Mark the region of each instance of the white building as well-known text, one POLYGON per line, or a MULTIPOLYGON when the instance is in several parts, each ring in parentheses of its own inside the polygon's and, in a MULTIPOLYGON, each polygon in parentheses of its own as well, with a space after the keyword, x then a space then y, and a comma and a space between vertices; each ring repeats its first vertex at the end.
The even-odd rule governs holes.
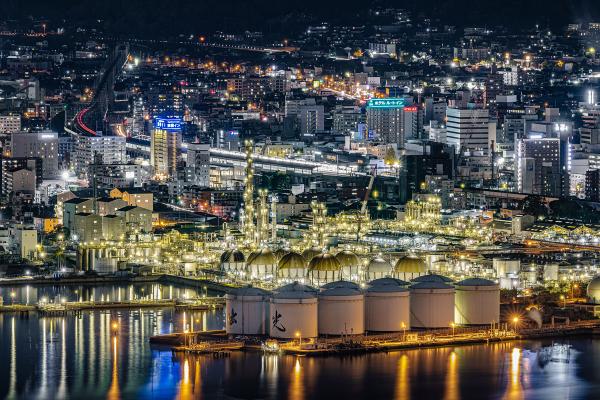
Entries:
POLYGON ((484 150, 488 149, 489 133, 489 112, 487 109, 465 108, 449 108, 446 110, 447 120, 446 126, 447 134, 447 144, 454 145, 457 152, 468 150, 484 150))
POLYGON ((126 160, 126 138, 121 136, 96 136, 78 135, 75 140, 74 157, 74 164, 76 172, 79 176, 86 176, 89 171, 89 165, 95 162, 105 164, 123 164, 126 160))

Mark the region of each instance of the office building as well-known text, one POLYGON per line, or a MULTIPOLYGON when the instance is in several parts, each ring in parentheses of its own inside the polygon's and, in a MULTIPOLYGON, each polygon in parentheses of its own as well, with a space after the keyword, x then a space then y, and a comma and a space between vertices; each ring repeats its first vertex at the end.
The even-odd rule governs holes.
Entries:
POLYGON ((176 176, 177 166, 181 158, 181 148, 182 138, 181 125, 182 121, 178 118, 155 118, 151 139, 151 165, 153 166, 155 176, 162 180, 166 180, 176 176))
POLYGON ((58 146, 58 133, 49 131, 44 131, 40 132, 34 132, 30 133, 24 132, 15 133, 11 134, 11 153, 12 157, 23 158, 23 157, 32 158, 40 158, 42 163, 42 175, 44 179, 51 179, 59 177, 58 146))
POLYGON ((487 150, 489 145, 489 111, 485 109, 471 108, 449 108, 446 110, 447 116, 447 121, 446 125, 447 133, 447 144, 455 146, 455 152, 478 150, 487 150))

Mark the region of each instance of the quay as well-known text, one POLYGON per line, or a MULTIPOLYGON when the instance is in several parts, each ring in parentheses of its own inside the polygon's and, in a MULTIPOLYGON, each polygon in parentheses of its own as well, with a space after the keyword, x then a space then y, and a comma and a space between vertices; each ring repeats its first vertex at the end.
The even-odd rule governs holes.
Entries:
POLYGON ((276 342, 267 349, 261 342, 266 338, 254 337, 235 337, 229 340, 224 331, 177 333, 150 337, 151 344, 169 346, 173 352, 181 352, 193 354, 204 354, 234 351, 267 351, 272 353, 309 356, 347 355, 426 348, 504 342, 529 339, 558 338, 582 335, 600 335, 600 321, 582 321, 563 325, 524 329, 518 331, 508 330, 483 330, 475 328, 466 328, 461 334, 451 334, 446 330, 438 332, 432 331, 412 331, 405 334, 361 335, 344 337, 311 339, 300 344, 295 340, 284 342, 276 342))
POLYGON ((195 310, 208 310, 224 307, 224 299, 221 297, 207 297, 201 299, 185 301, 181 303, 176 300, 142 300, 120 301, 109 301, 97 302, 93 301, 77 302, 49 303, 39 304, 36 306, 21 306, 27 307, 28 311, 37 311, 43 315, 59 315, 86 310, 105 309, 144 308, 171 308, 195 310))

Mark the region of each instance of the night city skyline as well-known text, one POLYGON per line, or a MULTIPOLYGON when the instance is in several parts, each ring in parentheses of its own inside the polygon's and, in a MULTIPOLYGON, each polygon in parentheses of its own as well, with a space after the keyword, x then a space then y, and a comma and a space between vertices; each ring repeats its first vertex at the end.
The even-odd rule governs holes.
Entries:
POLYGON ((591 0, 426 0, 418 2, 338 0, 320 2, 145 0, 7 0, 0 2, 0 361, 0 398, 13 399, 542 399, 590 399, 598 397, 600 286, 600 2, 591 0))

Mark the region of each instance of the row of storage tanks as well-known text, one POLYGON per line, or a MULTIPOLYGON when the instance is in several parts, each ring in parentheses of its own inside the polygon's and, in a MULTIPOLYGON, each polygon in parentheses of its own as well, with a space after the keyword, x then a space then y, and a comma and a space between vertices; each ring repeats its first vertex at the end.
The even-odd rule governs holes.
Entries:
POLYGON ((490 280, 472 278, 453 284, 450 279, 439 275, 425 275, 415 279, 410 283, 393 278, 381 278, 370 282, 364 291, 353 282, 339 281, 324 285, 320 290, 295 282, 283 286, 271 292, 249 286, 238 289, 226 296, 226 333, 234 335, 268 335, 275 338, 315 337, 320 336, 362 334, 366 331, 373 332, 396 332, 413 328, 426 329, 447 328, 453 323, 461 325, 487 325, 500 320, 500 297, 499 286, 490 280))
POLYGON ((253 279, 277 279, 281 282, 306 282, 318 286, 343 279, 355 281, 364 279, 368 281, 391 276, 400 279, 409 280, 427 273, 428 269, 424 261, 416 257, 408 256, 400 258, 394 265, 380 257, 374 257, 364 266, 357 255, 349 251, 341 251, 336 254, 324 253, 319 249, 306 249, 302 254, 283 250, 274 252, 265 248, 253 252, 246 258, 240 250, 228 250, 221 255, 221 267, 223 271, 232 275, 253 279))

